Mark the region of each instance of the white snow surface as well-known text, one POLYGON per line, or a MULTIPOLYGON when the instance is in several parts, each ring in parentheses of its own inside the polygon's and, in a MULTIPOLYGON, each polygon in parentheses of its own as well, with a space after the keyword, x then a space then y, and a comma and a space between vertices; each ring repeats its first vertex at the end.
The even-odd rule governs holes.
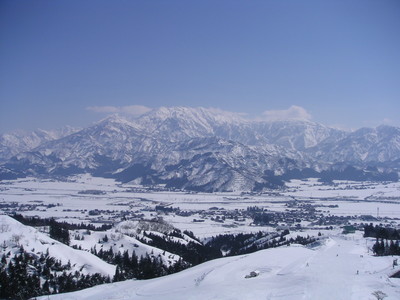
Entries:
POLYGON ((294 300, 303 299, 328 300, 377 299, 371 294, 375 291, 382 291, 388 295, 387 300, 400 298, 400 279, 388 278, 400 268, 392 269, 392 257, 372 257, 365 245, 371 246, 372 240, 365 241, 359 233, 345 236, 337 235, 326 239, 324 245, 311 249, 299 245, 263 250, 252 254, 213 260, 175 274, 150 280, 130 280, 118 283, 107 284, 72 293, 47 296, 38 299, 88 300, 135 299, 161 299, 166 300, 189 299, 194 300, 223 299, 265 299, 294 300), (244 278, 254 271, 258 276, 251 278, 244 278))
MULTIPOLYGON (((193 193, 146 190, 131 184, 121 184, 111 179, 95 177, 86 174, 73 177, 63 181, 45 179, 29 178, 14 180, 3 180, 0 184, 0 203, 17 203, 27 208, 19 209, 18 213, 28 216, 38 216, 42 218, 53 217, 57 220, 72 223, 94 223, 106 220, 116 222, 122 221, 114 215, 121 211, 130 211, 140 214, 144 214, 144 219, 153 219, 156 215, 154 211, 156 205, 165 205, 179 208, 186 211, 208 211, 212 207, 217 207, 229 210, 238 209, 245 209, 250 206, 258 206, 272 211, 281 212, 287 209, 286 203, 294 199, 307 201, 316 205, 321 205, 324 215, 350 216, 359 215, 376 215, 379 207, 379 216, 400 219, 400 182, 365 182, 335 181, 335 185, 327 185, 320 182, 316 179, 300 180, 293 180, 289 183, 287 189, 261 194, 243 194, 238 192, 226 193, 193 193), (88 213, 92 209, 109 210, 116 212, 91 217, 88 213), (86 190, 97 190, 105 193, 98 195, 79 193, 86 190), (45 206, 58 203, 61 205, 49 208, 45 206), (35 208, 28 208, 34 204, 42 205, 35 208), (337 205, 337 207, 322 207, 327 205, 337 205)), ((202 218, 201 214, 197 213, 188 217, 178 215, 174 213, 160 215, 169 223, 178 229, 192 231, 198 238, 204 238, 223 233, 256 232, 260 230, 268 230, 268 227, 259 227, 251 226, 252 219, 246 219, 241 221, 227 220, 223 223, 214 222, 209 218, 202 218), (193 219, 202 219, 202 223, 193 222, 193 219)))
POLYGON ((32 227, 24 225, 10 217, 5 215, 0 215, 0 243, 2 246, 0 249, 0 254, 6 253, 10 251, 14 252, 19 250, 22 245, 27 252, 39 255, 48 251, 50 256, 62 261, 62 264, 67 264, 69 260, 74 271, 78 270, 84 274, 92 274, 99 273, 103 275, 112 277, 115 273, 115 269, 116 267, 103 261, 99 258, 88 252, 74 249, 49 237, 45 234, 32 227))
MULTIPOLYGON (((90 249, 94 248, 98 251, 102 248, 105 252, 111 248, 115 254, 116 253, 120 252, 121 254, 127 250, 130 256, 132 254, 133 250, 138 258, 143 257, 147 254, 153 257, 159 257, 167 266, 172 265, 180 259, 180 256, 145 244, 141 242, 134 237, 128 236, 112 229, 107 231, 91 231, 91 235, 85 235, 86 230, 74 230, 71 235, 79 234, 80 236, 84 236, 84 240, 79 240, 71 239, 71 244, 78 246, 85 250, 90 251, 90 249), (106 235, 109 241, 99 243, 106 235)), ((150 231, 150 233, 156 234, 155 233, 150 231)))

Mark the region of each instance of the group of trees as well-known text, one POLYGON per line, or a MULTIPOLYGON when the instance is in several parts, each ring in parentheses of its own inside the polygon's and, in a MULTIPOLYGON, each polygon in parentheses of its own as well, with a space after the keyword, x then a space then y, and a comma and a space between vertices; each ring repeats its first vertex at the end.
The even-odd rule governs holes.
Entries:
POLYGON ((183 258, 184 261, 192 265, 196 265, 209 260, 221 257, 222 255, 220 249, 198 242, 192 233, 188 232, 189 236, 195 240, 187 242, 189 243, 184 244, 180 242, 173 238, 174 237, 184 239, 184 236, 177 230, 170 233, 169 237, 163 237, 155 234, 149 233, 144 232, 144 238, 140 241, 154 247, 176 254, 183 258))
POLYGON ((310 244, 316 241, 314 237, 307 236, 307 237, 298 236, 294 238, 287 239, 285 236, 289 234, 289 230, 285 230, 280 234, 268 235, 268 233, 261 232, 255 233, 249 233, 229 234, 219 235, 210 239, 206 245, 212 248, 222 250, 226 256, 231 256, 252 253, 259 250, 277 247, 294 243, 305 245, 310 244))
POLYGON ((65 229, 70 230, 85 229, 95 231, 105 231, 112 228, 112 225, 103 224, 100 226, 96 226, 92 224, 86 224, 82 222, 80 223, 75 223, 59 222, 54 220, 54 218, 40 218, 36 216, 33 217, 29 216, 24 216, 20 214, 13 214, 9 216, 23 224, 29 226, 37 227, 42 226, 49 226, 52 224, 56 224, 61 227, 65 229))
POLYGON ((2 256, 0 264, 0 294, 3 299, 26 299, 38 296, 73 291, 104 283, 111 282, 110 278, 97 273, 90 275, 84 275, 77 271, 73 272, 70 263, 62 265, 61 261, 51 257, 48 253, 38 256, 28 252, 21 246, 18 252, 13 255, 9 252, 2 256))
POLYGON ((91 253, 109 263, 117 266, 113 281, 120 281, 128 279, 147 279, 154 278, 178 272, 190 266, 190 265, 181 259, 168 265, 163 261, 160 255, 156 256, 152 254, 146 253, 146 255, 139 258, 133 250, 131 256, 128 251, 114 253, 111 246, 109 250, 100 249, 98 252, 95 247, 91 249, 91 253))
POLYGON ((394 228, 384 227, 376 225, 374 227, 372 223, 365 226, 364 229, 364 237, 375 237, 376 241, 372 248, 374 254, 379 256, 392 255, 400 255, 400 247, 399 243, 400 237, 400 231, 394 228))
POLYGON ((376 225, 374 226, 371 222, 369 225, 365 225, 364 228, 364 237, 373 237, 381 239, 394 240, 399 240, 400 238, 400 230, 394 229, 396 228, 384 227, 376 225))
POLYGON ((69 230, 53 219, 50 219, 49 226, 49 233, 50 237, 63 243, 67 245, 71 244, 70 243, 70 239, 69 230))
POLYGON ((375 243, 372 248, 373 252, 378 256, 395 255, 400 255, 400 251, 399 240, 395 241, 390 239, 390 243, 388 240, 384 241, 383 239, 378 240, 380 239, 377 238, 375 243))
POLYGON ((254 252, 250 249, 257 246, 254 243, 254 241, 262 237, 262 234, 244 233, 237 234, 225 234, 216 236, 211 238, 206 244, 213 248, 219 249, 224 252, 225 255, 234 255, 243 254, 248 251, 254 252))
POLYGON ((140 279, 149 279, 159 277, 170 274, 178 272, 190 266, 186 263, 181 259, 174 263, 168 266, 165 264, 160 256, 154 256, 148 253, 143 257, 138 258, 134 253, 130 257, 127 252, 127 250, 121 257, 120 261, 116 262, 117 266, 116 272, 114 277, 114 281, 119 281, 133 278, 140 279))
POLYGON ((262 226, 269 225, 271 221, 273 221, 272 215, 269 213, 255 213, 253 216, 253 223, 259 226, 262 226))
POLYGON ((92 224, 87 224, 83 223, 77 224, 72 224, 65 222, 59 222, 52 218, 27 217, 19 214, 15 214, 10 216, 25 225, 30 226, 36 227, 43 226, 47 226, 49 229, 49 233, 50 237, 63 243, 69 246, 70 240, 69 230, 85 229, 89 231, 89 230, 98 231, 104 231, 109 229, 113 226, 109 225, 103 225, 99 227, 96 227, 92 224))
POLYGON ((220 249, 200 243, 191 231, 184 231, 183 234, 180 230, 176 229, 163 235, 159 235, 149 232, 143 231, 143 237, 139 240, 143 243, 173 254, 180 256, 182 258, 174 263, 166 263, 160 256, 156 256, 149 252, 144 256, 138 257, 133 250, 131 255, 127 252, 129 251, 114 253, 111 246, 108 250, 92 248, 90 252, 107 262, 118 266, 114 279, 118 281, 131 278, 146 279, 162 276, 180 271, 194 265, 213 259, 218 258, 222 256, 220 249), (179 242, 178 239, 185 240, 185 235, 193 239, 186 243, 179 242))

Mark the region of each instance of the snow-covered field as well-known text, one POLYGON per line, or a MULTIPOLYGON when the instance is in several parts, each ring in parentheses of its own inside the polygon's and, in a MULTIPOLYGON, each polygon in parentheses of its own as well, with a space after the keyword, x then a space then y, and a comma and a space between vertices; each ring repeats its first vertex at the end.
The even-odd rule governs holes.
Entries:
POLYGON ((15 211, 24 215, 46 217, 54 217, 59 220, 68 222, 103 223, 119 221, 122 213, 127 212, 134 216, 139 215, 146 218, 156 217, 155 206, 160 205, 176 208, 190 213, 185 215, 173 213, 163 214, 163 218, 178 228, 192 231, 201 238, 220 233, 248 232, 261 230, 251 225, 251 220, 232 221, 227 220, 223 223, 218 223, 206 218, 200 222, 192 222, 201 217, 200 211, 207 211, 211 208, 222 208, 226 210, 245 209, 251 206, 257 206, 273 211, 283 212, 287 210, 287 203, 294 200, 306 203, 310 203, 320 209, 323 214, 340 216, 369 215, 382 218, 386 217, 396 220, 400 220, 400 182, 391 183, 335 181, 334 185, 324 185, 315 179, 303 180, 294 180, 287 184, 288 189, 259 194, 223 193, 195 193, 160 191, 145 189, 128 184, 120 184, 111 179, 98 178, 87 175, 73 177, 66 181, 30 178, 0 182, 0 202, 3 212, 15 211), (10 203, 14 203, 14 208, 10 207, 10 203))
MULTIPOLYGON (((365 240, 358 233, 345 236, 332 236, 326 239, 324 244, 316 248, 309 248, 298 245, 264 250, 252 254, 219 259, 207 262, 176 274, 150 280, 129 280, 124 282, 108 284, 73 293, 50 296, 50 299, 76 300, 145 299, 199 299, 203 300, 212 299, 271 299, 288 300, 309 299, 340 300, 377 299, 371 294, 376 291, 382 291, 389 297, 385 299, 400 299, 400 279, 388 277, 400 269, 399 267, 392 268, 393 257, 374 257, 369 253, 365 240), (244 278, 254 271, 258 276, 251 278, 244 278)), ((47 295, 39 299, 48 299, 47 295)), ((374 241, 368 240, 369 246, 374 241)))
MULTIPOLYGON (((165 221, 182 230, 189 230, 199 237, 204 238, 223 233, 231 233, 265 231, 275 231, 276 227, 254 226, 250 218, 215 220, 216 216, 228 211, 233 212, 256 206, 274 212, 302 211, 302 205, 309 205, 318 210, 318 214, 326 216, 360 216, 369 215, 375 218, 375 223, 389 223, 393 226, 398 226, 400 221, 400 183, 378 183, 336 182, 332 185, 323 185, 315 179, 291 181, 286 189, 259 194, 223 193, 191 193, 149 189, 127 184, 121 184, 112 180, 82 175, 64 181, 30 178, 0 182, 0 212, 7 214, 14 212, 27 216, 53 217, 60 221, 99 224, 117 223, 124 219, 149 219, 161 216, 165 221), (157 211, 155 206, 170 207, 173 211, 157 211)), ((393 269, 393 257, 373 257, 370 249, 375 240, 362 238, 362 232, 358 231, 354 234, 342 235, 339 226, 329 230, 324 226, 311 226, 309 221, 301 220, 302 228, 291 230, 290 236, 315 236, 321 232, 325 243, 312 249, 298 245, 269 249, 247 255, 213 260, 176 274, 150 280, 132 280, 104 285, 73 293, 50 296, 50 299, 172 299, 320 299, 376 299, 372 292, 382 291, 388 295, 387 299, 400 299, 400 279, 390 278, 399 268, 393 269), (256 277, 244 278, 252 272, 256 277)), ((79 268, 83 266, 87 273, 98 272, 112 276, 115 267, 105 263, 85 251, 74 250, 51 239, 46 235, 34 229, 27 229, 9 217, 0 216, 1 229, 0 238, 7 242, 19 237, 17 243, 29 245, 36 252, 44 252, 48 247, 50 253, 64 262, 69 260, 79 268)), ((88 250, 108 233, 110 239, 108 243, 118 251, 120 247, 145 253, 151 251, 157 254, 158 249, 151 249, 137 240, 121 234, 117 227, 107 232, 95 232, 84 240, 73 240, 73 244, 88 250)), ((177 256, 161 252, 166 258, 176 262, 177 256)), ((85 230, 77 230, 71 234, 83 235, 85 230)))

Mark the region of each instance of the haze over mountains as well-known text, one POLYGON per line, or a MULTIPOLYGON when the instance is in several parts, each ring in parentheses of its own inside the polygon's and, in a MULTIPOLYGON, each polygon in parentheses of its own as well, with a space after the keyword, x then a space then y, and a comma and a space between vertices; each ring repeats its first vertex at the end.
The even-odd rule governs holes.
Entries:
POLYGON ((161 107, 134 119, 114 115, 102 120, 91 126, 80 130, 69 128, 56 132, 37 131, 27 134, 5 134, 0 137, 0 179, 28 176, 57 176, 88 172, 97 176, 112 177, 125 182, 130 181, 140 184, 165 184, 169 187, 206 191, 259 190, 265 187, 278 187, 290 178, 318 177, 324 180, 341 179, 364 180, 397 180, 400 167, 400 127, 380 126, 376 128, 362 128, 353 132, 348 132, 308 121, 296 120, 275 121, 271 122, 248 120, 236 114, 213 109, 180 107, 161 107))

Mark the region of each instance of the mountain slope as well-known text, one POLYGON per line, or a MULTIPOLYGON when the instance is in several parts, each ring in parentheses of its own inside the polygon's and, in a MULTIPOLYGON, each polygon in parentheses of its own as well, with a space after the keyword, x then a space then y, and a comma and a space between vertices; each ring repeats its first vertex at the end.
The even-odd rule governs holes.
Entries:
POLYGON ((53 257, 59 260, 64 264, 71 263, 72 269, 70 272, 78 271, 84 274, 91 274, 98 273, 112 277, 115 272, 115 266, 109 264, 103 261, 89 252, 74 249, 51 238, 45 234, 32 227, 24 225, 8 216, 0 215, 1 233, 0 238, 0 242, 3 246, 1 250, 2 253, 13 252, 18 251, 21 246, 33 255, 38 256, 47 252, 53 257))
POLYGON ((371 179, 396 180, 400 165, 400 128, 381 126, 375 129, 364 128, 353 132, 345 132, 308 121, 293 120, 270 122, 245 120, 237 114, 202 108, 173 107, 155 109, 136 119, 129 119, 116 115, 107 118, 91 126, 58 139, 45 142, 27 152, 19 152, 0 166, 0 178, 13 178, 28 175, 48 175, 52 176, 65 175, 87 172, 97 176, 113 177, 123 181, 134 181, 141 184, 167 184, 168 187, 210 191, 251 190, 282 185, 281 179, 300 178, 307 176, 321 177, 320 172, 328 172, 327 178, 332 178, 364 180, 371 179), (342 174, 347 167, 356 168, 355 172, 349 172, 342 174))
POLYGON ((346 300, 353 299, 372 299, 371 293, 377 290, 383 290, 389 298, 397 299, 400 295, 398 288, 397 279, 391 279, 387 277, 396 271, 392 269, 392 257, 374 257, 370 255, 360 235, 354 235, 352 239, 337 237, 327 239, 325 244, 318 248, 310 249, 298 245, 264 250, 247 255, 218 259, 210 261, 178 273, 155 279, 130 281, 99 286, 78 292, 50 296, 50 299, 59 299, 70 300, 74 299, 96 300, 116 298, 123 300, 134 299, 175 299, 203 299, 279 299, 283 300, 306 299, 346 300), (250 273, 255 277, 246 278, 250 273))
POLYGON ((78 129, 67 126, 56 130, 52 130, 48 131, 40 129, 30 132, 22 131, 22 130, 4 134, 0 134, 0 162, 5 161, 18 153, 28 151, 33 149, 46 142, 59 139, 63 137, 78 131, 78 129))
POLYGON ((385 126, 380 126, 376 128, 362 128, 345 136, 345 137, 334 142, 329 140, 322 143, 316 148, 314 149, 316 158, 335 162, 339 161, 360 162, 379 162, 394 161, 400 159, 400 128, 385 126))

